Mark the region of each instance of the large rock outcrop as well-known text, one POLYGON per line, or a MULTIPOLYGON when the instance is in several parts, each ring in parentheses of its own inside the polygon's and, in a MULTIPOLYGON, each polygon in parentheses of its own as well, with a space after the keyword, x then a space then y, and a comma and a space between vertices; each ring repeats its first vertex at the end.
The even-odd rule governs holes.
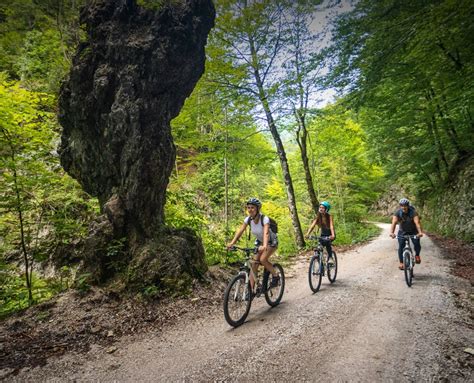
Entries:
MULTIPOLYGON (((63 129, 60 148, 61 163, 66 171, 80 182, 89 194, 97 196, 107 219, 100 222, 101 229, 95 232, 95 237, 106 242, 114 238, 126 238, 131 258, 156 244, 170 242, 165 238, 180 236, 178 231, 170 232, 163 228, 165 195, 168 182, 175 160, 175 151, 169 121, 176 116, 204 70, 206 38, 214 23, 215 11, 211 0, 190 0, 162 2, 141 1, 139 6, 136 0, 95 0, 88 2, 81 13, 81 21, 87 31, 87 39, 78 47, 68 81, 62 87, 59 102, 59 119, 63 129)), ((194 249, 198 270, 203 268, 203 250, 198 239, 187 232, 182 235, 183 241, 173 241, 179 252, 194 249)), ((84 261, 93 270, 102 254, 91 254, 98 245, 94 240, 84 261)), ((191 261, 189 273, 196 269, 191 261)))

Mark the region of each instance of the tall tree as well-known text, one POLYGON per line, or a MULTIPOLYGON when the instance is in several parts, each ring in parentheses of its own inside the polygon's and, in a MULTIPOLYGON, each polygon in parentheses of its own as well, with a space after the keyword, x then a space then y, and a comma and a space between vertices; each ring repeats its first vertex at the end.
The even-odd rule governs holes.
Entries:
POLYGON ((284 46, 283 33, 283 15, 289 3, 282 1, 263 0, 259 1, 246 0, 236 1, 223 0, 216 3, 220 20, 217 24, 214 36, 226 49, 220 58, 227 62, 232 62, 237 72, 246 74, 235 83, 232 74, 227 74, 215 79, 220 84, 245 93, 258 102, 258 112, 262 115, 274 141, 285 183, 288 203, 297 246, 304 247, 304 239, 298 215, 292 178, 286 152, 277 125, 275 114, 275 96, 281 84, 278 71, 279 69, 278 60, 282 59, 281 53, 284 46))
POLYGON ((282 93, 285 104, 291 106, 289 111, 293 116, 296 127, 296 140, 299 147, 304 171, 307 190, 314 213, 318 212, 319 204, 313 183, 308 154, 308 131, 307 127, 312 105, 317 97, 317 93, 321 88, 321 72, 324 67, 324 57, 318 44, 322 44, 326 31, 313 32, 311 29, 318 11, 315 2, 295 2, 285 14, 285 33, 286 59, 283 64, 286 74, 282 93))

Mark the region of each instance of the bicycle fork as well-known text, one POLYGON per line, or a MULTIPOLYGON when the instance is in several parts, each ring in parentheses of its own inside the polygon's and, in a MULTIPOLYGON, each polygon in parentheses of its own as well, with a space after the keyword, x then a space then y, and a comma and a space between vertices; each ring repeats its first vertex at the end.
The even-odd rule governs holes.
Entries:
POLYGON ((322 255, 321 253, 316 253, 316 260, 318 261, 317 264, 317 273, 315 274, 321 274, 323 277, 325 274, 324 260, 322 257, 321 259, 322 255))

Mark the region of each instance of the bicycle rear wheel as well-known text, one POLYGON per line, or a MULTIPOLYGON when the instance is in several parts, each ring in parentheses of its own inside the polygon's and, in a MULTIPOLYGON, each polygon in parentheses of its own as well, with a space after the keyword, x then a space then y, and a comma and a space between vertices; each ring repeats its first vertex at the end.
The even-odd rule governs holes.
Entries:
POLYGON ((322 279, 322 267, 323 269, 322 261, 322 257, 315 254, 311 259, 308 272, 309 285, 314 294, 315 293, 318 292, 320 288, 322 279))
POLYGON ((332 251, 332 256, 329 258, 328 256, 327 269, 327 275, 330 282, 330 283, 334 283, 336 279, 337 275, 338 265, 337 256, 335 252, 336 251, 332 251))
POLYGON ((241 325, 245 320, 248 315, 251 305, 251 293, 250 284, 245 282, 246 277, 242 273, 234 277, 226 288, 223 305, 224 313, 225 318, 229 325, 236 327, 241 325))
POLYGON ((273 287, 271 286, 272 276, 268 273, 263 285, 266 287, 265 292, 265 299, 268 305, 274 307, 278 305, 283 297, 285 285, 285 280, 284 271, 281 265, 277 264, 273 264, 273 266, 277 271, 279 278, 277 285, 273 287))
POLYGON ((413 272, 412 267, 410 259, 411 255, 410 252, 406 251, 403 254, 404 273, 406 282, 409 288, 412 284, 413 272))

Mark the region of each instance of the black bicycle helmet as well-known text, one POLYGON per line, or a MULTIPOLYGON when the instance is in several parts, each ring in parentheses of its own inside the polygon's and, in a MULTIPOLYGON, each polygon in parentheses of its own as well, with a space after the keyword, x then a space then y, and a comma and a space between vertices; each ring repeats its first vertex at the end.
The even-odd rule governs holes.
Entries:
POLYGON ((251 198, 247 201, 246 205, 253 205, 260 209, 262 205, 262 204, 259 200, 259 199, 253 197, 251 198))

